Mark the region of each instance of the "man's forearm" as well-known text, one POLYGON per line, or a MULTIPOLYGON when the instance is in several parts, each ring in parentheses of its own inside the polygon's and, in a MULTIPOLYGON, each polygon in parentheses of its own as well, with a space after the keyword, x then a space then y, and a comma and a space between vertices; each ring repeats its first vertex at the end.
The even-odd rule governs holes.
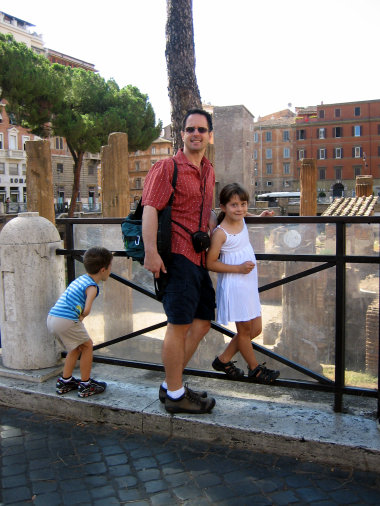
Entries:
POLYGON ((158 214, 157 209, 151 206, 144 206, 142 224, 142 232, 145 252, 157 252, 157 240, 158 218, 158 214))

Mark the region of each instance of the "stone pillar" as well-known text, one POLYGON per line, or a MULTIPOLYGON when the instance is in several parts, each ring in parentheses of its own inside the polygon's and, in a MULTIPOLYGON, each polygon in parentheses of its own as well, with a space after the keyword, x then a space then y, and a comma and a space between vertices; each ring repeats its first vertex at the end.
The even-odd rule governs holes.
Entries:
POLYGON ((317 186, 317 176, 316 159, 303 159, 301 164, 300 179, 301 196, 300 201, 300 216, 317 216, 317 198, 316 194, 317 186))
POLYGON ((54 338, 48 332, 46 324, 47 315, 50 309, 64 290, 65 273, 63 256, 56 256, 56 249, 62 246, 61 240, 57 230, 50 221, 33 212, 20 214, 5 225, 0 235, 0 305, 3 365, 9 369, 28 370, 48 368, 57 365, 60 359, 60 351, 54 338))
POLYGON ((101 162, 102 172, 101 176, 102 202, 103 217, 125 217, 129 212, 129 184, 128 161, 128 136, 124 133, 110 133, 108 140, 108 145, 102 147, 101 154, 101 162))
MULTIPOLYGON (((128 158, 128 137, 126 133, 110 133, 108 140, 108 145, 102 147, 101 154, 101 173, 102 209, 104 218, 119 217, 128 216, 130 209, 128 158)), ((104 340, 112 339, 126 334, 132 330, 132 289, 111 279, 104 284, 104 340)), ((103 229, 103 245, 109 249, 122 249, 121 226, 116 226, 119 235, 115 238, 115 227, 105 225, 103 229)), ((132 272, 132 260, 121 257, 114 257, 112 271, 130 280, 132 272)))
POLYGON ((355 191, 356 197, 365 197, 372 196, 373 192, 373 176, 371 175, 362 175, 356 177, 356 186, 355 191))
POLYGON ((53 181, 50 146, 49 140, 40 140, 36 141, 26 141, 27 165, 27 170, 26 174, 27 182, 27 209, 31 212, 38 212, 40 216, 45 218, 55 224, 54 200, 53 181))

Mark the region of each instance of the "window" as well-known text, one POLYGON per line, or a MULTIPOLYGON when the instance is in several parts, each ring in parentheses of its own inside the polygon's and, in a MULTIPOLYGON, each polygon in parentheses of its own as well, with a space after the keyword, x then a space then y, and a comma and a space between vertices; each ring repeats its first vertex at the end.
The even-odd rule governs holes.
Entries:
POLYGON ((25 152, 26 148, 25 143, 30 140, 30 137, 28 136, 23 136, 22 139, 23 149, 25 152))
POLYGON ((306 150, 301 149, 297 151, 297 160, 300 160, 306 157, 306 150))
POLYGON ((354 114, 355 116, 359 116, 361 115, 361 111, 360 107, 355 107, 354 110, 354 114))
POLYGON ((334 158, 339 159, 343 158, 343 148, 339 147, 335 148, 334 147, 333 154, 334 152, 333 156, 334 158))
POLYGON ((353 157, 356 158, 361 158, 362 156, 362 148, 358 146, 354 146, 356 147, 353 147, 353 157))
POLYGON ((341 110, 342 109, 338 108, 336 109, 335 110, 335 117, 337 118, 341 116, 341 110))
POLYGON ((15 134, 10 134, 9 137, 9 149, 12 150, 17 150, 17 135, 15 134))
POLYGON ((26 175, 26 164, 22 164, 22 174, 25 175, 26 175))
POLYGON ((57 173, 63 173, 63 163, 57 163, 57 173))
POLYGON ((361 167, 354 167, 354 177, 362 175, 361 174, 361 167))
POLYGON ((301 129, 296 131, 297 136, 297 140, 305 140, 306 138, 306 131, 303 129, 301 129))
POLYGON ((326 137, 326 129, 324 128, 319 128, 318 131, 318 138, 321 139, 325 139, 326 137))
POLYGON ((283 157, 286 158, 290 158, 290 148, 284 148, 283 153, 283 157))
POLYGON ((267 142, 271 142, 272 140, 272 133, 271 131, 267 131, 266 134, 266 140, 267 142))
POLYGON ((16 125, 17 124, 15 116, 13 113, 10 113, 9 116, 9 124, 14 125, 16 125))
POLYGON ((288 130, 284 130, 283 133, 283 141, 289 141, 290 139, 290 132, 288 130))
POLYGON ((258 152, 255 148, 253 155, 253 157, 256 161, 258 158, 258 152))
POLYGON ((289 175, 290 173, 290 163, 284 163, 283 166, 283 172, 285 175, 289 175))
POLYGON ((0 149, 4 149, 3 137, 3 133, 0 133, 0 149))
POLYGON ((322 160, 325 159, 326 159, 326 148, 319 148, 317 154, 317 158, 322 160))
POLYGON ((10 163, 9 166, 9 175, 18 175, 18 164, 16 163, 10 163))
POLYGON ((0 174, 5 174, 5 163, 1 162, 0 163, 0 174))
POLYGON ((266 184, 268 186, 272 186, 272 182, 271 181, 267 181, 266 184))
POLYGON ((168 147, 167 150, 167 154, 170 154, 170 147, 168 147))
MULTIPOLYGON (((258 142, 258 134, 256 131, 254 134, 254 142, 258 142)), ((379 126, 380 128, 380 125, 379 126)))
POLYGON ((266 159, 272 159, 272 149, 268 148, 270 149, 266 149, 266 159))
POLYGON ((135 169, 136 171, 140 171, 140 163, 141 162, 137 161, 135 163, 135 169))
POLYGON ((377 127, 377 134, 380 135, 380 124, 378 124, 377 127))
POLYGON ((333 137, 338 138, 343 137, 343 127, 333 127, 333 137))
POLYGON ((272 171, 273 167, 271 163, 267 163, 269 164, 266 164, 266 174, 268 175, 272 174, 272 171))
POLYGON ((56 137, 55 140, 55 148, 58 150, 62 150, 63 148, 63 138, 61 137, 56 137))
POLYGON ((141 189, 141 178, 136 178, 135 181, 135 188, 137 189, 141 189))
POLYGON ((325 111, 323 110, 319 110, 319 117, 320 119, 324 119, 325 115, 325 111))
POLYGON ((342 168, 340 167, 336 167, 335 170, 335 176, 336 180, 341 180, 342 178, 342 168))
POLYGON ((353 128, 353 136, 358 137, 360 137, 362 134, 362 126, 358 125, 355 125, 353 128))
POLYGON ((156 154, 156 148, 154 145, 151 150, 151 154, 153 155, 156 154))
POLYGON ((377 149, 378 155, 379 157, 380 155, 380 144, 377 149))
POLYGON ((319 179, 321 180, 325 180, 326 178, 326 169, 324 168, 320 168, 319 171, 319 179))
POLYGON ((248 147, 250 143, 248 142, 250 141, 246 141, 246 146, 248 147))

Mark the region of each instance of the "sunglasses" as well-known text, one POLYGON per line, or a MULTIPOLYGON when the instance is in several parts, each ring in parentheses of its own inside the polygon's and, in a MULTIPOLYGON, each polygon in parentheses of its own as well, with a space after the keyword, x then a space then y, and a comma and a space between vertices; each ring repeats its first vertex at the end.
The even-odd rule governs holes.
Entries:
POLYGON ((196 129, 200 134, 208 133, 208 128, 204 127, 186 127, 185 129, 186 133, 194 133, 196 129))

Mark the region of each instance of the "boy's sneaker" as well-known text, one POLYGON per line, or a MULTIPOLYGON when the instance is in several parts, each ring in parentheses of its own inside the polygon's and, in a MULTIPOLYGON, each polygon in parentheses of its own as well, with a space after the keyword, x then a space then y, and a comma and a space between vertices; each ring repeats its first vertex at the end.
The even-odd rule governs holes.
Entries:
MULTIPOLYGON (((164 388, 161 383, 159 390, 159 399, 161 403, 165 403, 165 401, 167 394, 167 389, 164 388)), ((205 391, 197 391, 191 390, 194 394, 200 396, 198 397, 206 398, 207 396, 207 392, 205 391)))
POLYGON ((180 398, 176 399, 172 399, 167 394, 165 401, 165 409, 170 413, 186 413, 199 414, 210 413, 215 405, 215 398, 203 398, 195 394, 195 392, 191 390, 185 385, 185 392, 180 398))
POLYGON ((90 378, 88 384, 80 382, 78 388, 78 396, 83 398, 84 397, 93 396, 91 395, 99 394, 105 391, 107 384, 104 382, 99 381, 95 381, 95 380, 90 378))
POLYGON ((61 395, 66 393, 72 390, 77 390, 80 382, 80 380, 73 377, 72 376, 71 380, 66 382, 61 379, 63 378, 58 378, 57 382, 56 383, 56 392, 61 395))

